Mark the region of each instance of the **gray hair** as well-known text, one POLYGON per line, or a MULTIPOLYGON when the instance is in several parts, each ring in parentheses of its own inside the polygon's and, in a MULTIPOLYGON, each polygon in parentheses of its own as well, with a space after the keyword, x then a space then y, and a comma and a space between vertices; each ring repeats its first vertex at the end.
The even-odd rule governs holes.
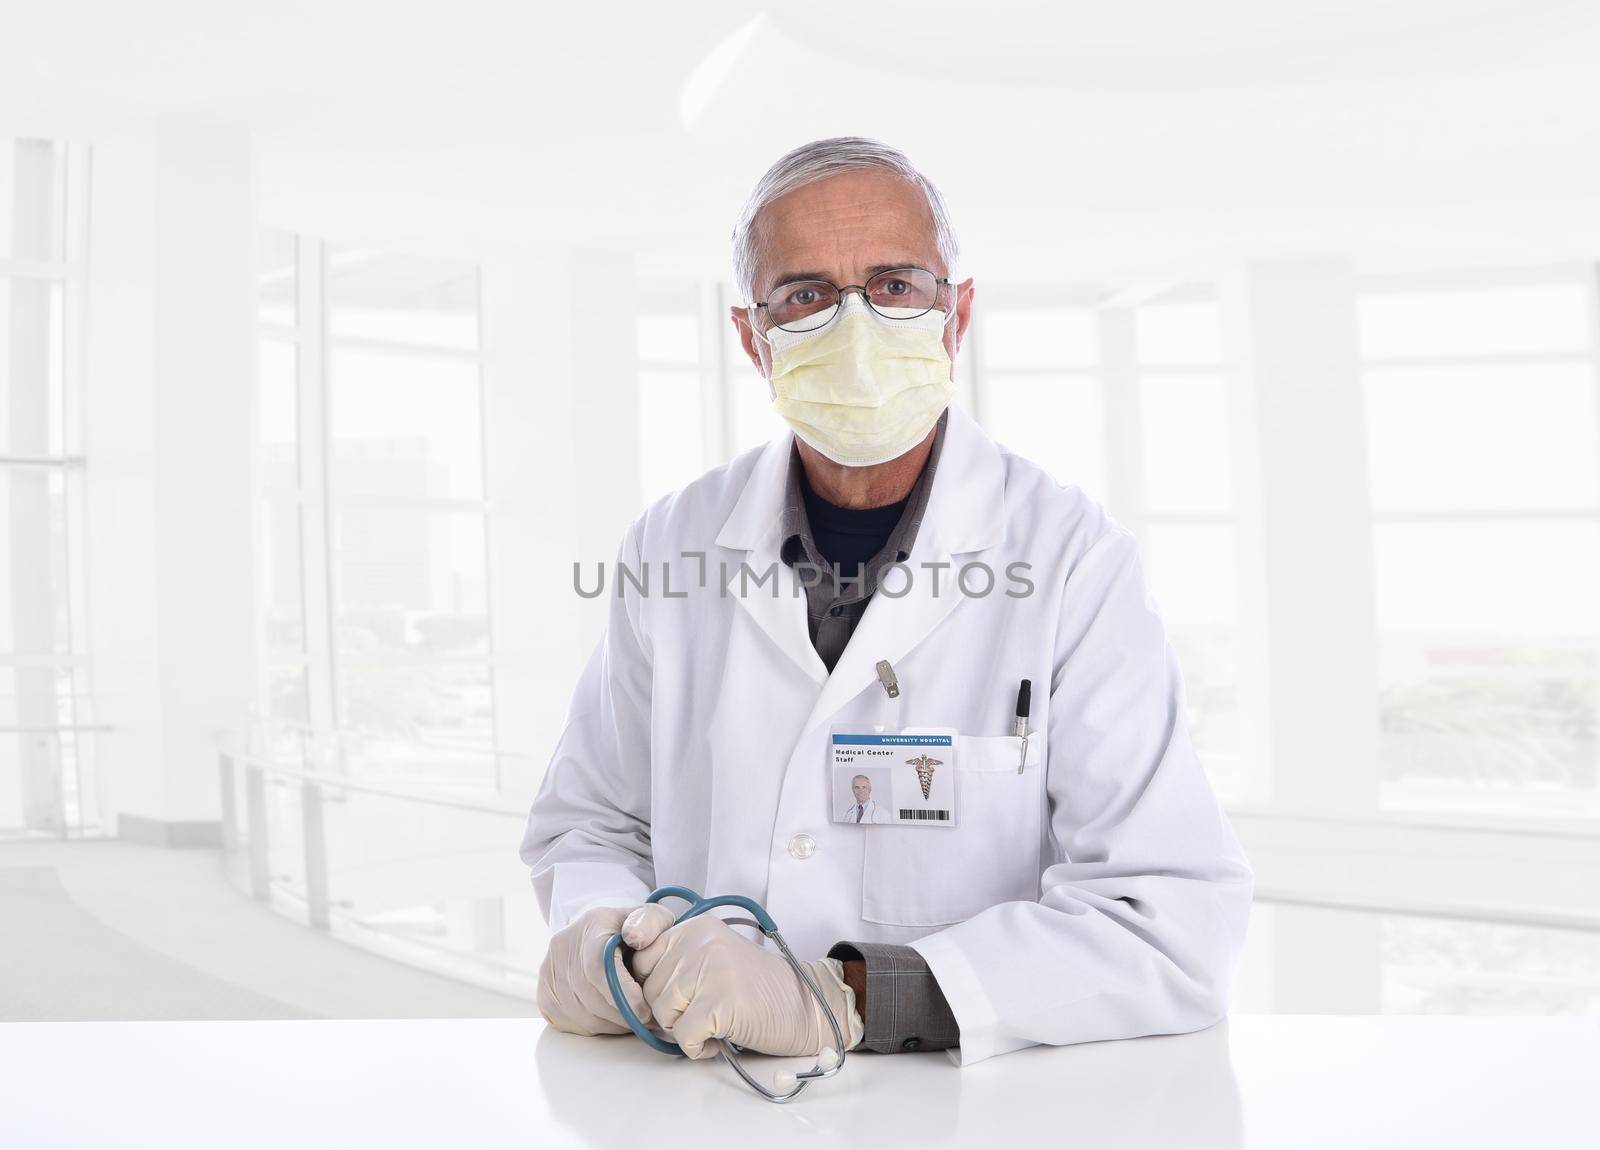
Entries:
POLYGON ((937 250, 946 267, 944 274, 955 277, 960 249, 943 200, 934 183, 918 169, 902 151, 881 142, 864 137, 834 137, 805 144, 780 157, 760 179, 744 205, 732 234, 734 283, 746 303, 753 299, 758 254, 754 227, 760 213, 772 202, 791 192, 834 175, 864 168, 877 168, 890 172, 919 187, 926 197, 931 213, 937 250))

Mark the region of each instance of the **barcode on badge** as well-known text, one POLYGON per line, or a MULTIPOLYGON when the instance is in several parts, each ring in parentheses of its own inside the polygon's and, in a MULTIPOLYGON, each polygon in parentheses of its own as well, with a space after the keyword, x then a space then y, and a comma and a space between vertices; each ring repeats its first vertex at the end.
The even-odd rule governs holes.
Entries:
POLYGON ((946 809, 913 809, 901 808, 898 813, 901 821, 949 821, 951 817, 950 811, 946 809))

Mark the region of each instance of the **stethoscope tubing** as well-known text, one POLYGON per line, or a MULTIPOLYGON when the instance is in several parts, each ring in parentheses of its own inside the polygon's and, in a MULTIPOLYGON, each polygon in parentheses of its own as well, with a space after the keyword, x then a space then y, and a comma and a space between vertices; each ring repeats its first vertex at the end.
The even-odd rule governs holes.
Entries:
MULTIPOLYGON (((782 955, 821 1008, 833 1033, 839 1058, 832 1066, 824 1067, 820 1059, 810 1070, 797 1073, 795 1086, 787 1091, 772 1091, 752 1076, 740 1059, 741 1048, 727 1039, 715 1038, 720 1055, 751 1088, 769 1101, 783 1103, 795 1097, 814 1079, 834 1076, 843 1065, 845 1054, 844 1033, 815 980, 795 957, 769 914, 754 899, 739 895, 727 895, 704 898, 688 887, 666 886, 652 891, 645 902, 656 903, 668 898, 678 898, 691 904, 675 921, 680 923, 720 907, 735 907, 751 915, 749 923, 774 941, 782 955)), ((620 931, 605 942, 603 963, 610 992, 623 1020, 642 1041, 661 1053, 682 1057, 684 1053, 680 1046, 652 1032, 635 1014, 626 1000, 615 959, 618 949, 624 945, 620 931)))

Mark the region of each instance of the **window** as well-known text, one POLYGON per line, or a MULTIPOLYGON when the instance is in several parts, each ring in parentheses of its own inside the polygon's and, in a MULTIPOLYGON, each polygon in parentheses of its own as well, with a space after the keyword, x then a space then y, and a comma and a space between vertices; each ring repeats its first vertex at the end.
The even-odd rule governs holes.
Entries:
POLYGON ((1080 486, 1140 537, 1142 558, 1184 675, 1191 737, 1219 792, 1237 798, 1255 784, 1242 759, 1236 642, 1237 577, 1235 572, 1231 454, 1218 305, 1207 296, 1190 289, 1138 307, 1099 307, 1063 298, 1045 305, 1032 293, 989 292, 976 315, 975 363, 978 412, 993 438, 1044 467, 1063 483, 1080 486))
POLYGON ((705 405, 712 399, 702 377, 702 319, 698 286, 692 283, 643 284, 637 326, 639 373, 640 482, 643 499, 647 504, 695 479, 707 466, 705 405))
POLYGON ((0 140, 0 437, 0 648, 0 834, 80 832, 94 828, 92 744, 84 705, 87 668, 81 631, 82 489, 78 373, 82 334, 78 322, 83 276, 83 161, 79 151, 41 140, 0 140))
POLYGON ((1210 298, 1183 298, 1146 304, 1133 311, 1139 443, 1117 446, 1118 451, 1137 452, 1142 513, 1134 522, 1142 537, 1151 584, 1183 673, 1191 738, 1218 792, 1227 800, 1252 796, 1261 789, 1263 764, 1245 762, 1239 709, 1238 620, 1239 579, 1237 570, 1232 479, 1233 450, 1218 304, 1210 298))
POLYGON ((1269 899, 1253 906, 1244 952, 1232 994, 1234 1012, 1316 1014, 1589 1015, 1600 1013, 1600 933, 1538 925, 1280 903, 1269 899))
POLYGON ((1048 469, 1059 482, 1080 486, 1096 499, 1106 499, 1107 466, 1104 397, 1099 326, 1094 308, 1065 301, 1049 305, 1021 299, 1009 303, 1003 294, 994 306, 977 310, 978 331, 973 345, 983 421, 992 436, 1006 447, 1048 469))
POLYGON ((478 279, 473 267, 362 248, 342 247, 270 232, 262 236, 258 260, 257 454, 263 541, 257 586, 266 636, 261 708, 273 751, 331 757, 336 768, 371 778, 490 787, 496 784, 488 564, 489 526, 478 337, 478 279))
POLYGON ((1600 599, 1600 419, 1593 275, 1576 271, 1434 284, 1373 285, 1360 300, 1359 317, 1369 442, 1380 676, 1380 765, 1383 802, 1388 806, 1600 814, 1600 599))
POLYGON ((641 282, 638 321, 640 482, 645 504, 692 481, 705 471, 784 432, 786 426, 771 408, 768 385, 746 355, 729 314, 729 301, 737 297, 728 284, 656 280, 641 282))
POLYGON ((87 712, 87 662, 83 631, 83 486, 81 416, 82 305, 86 224, 86 155, 78 149, 42 139, 0 139, 0 835, 66 836, 99 829, 92 718, 87 712))
POLYGON ((1600 933, 1533 926, 1401 916, 1384 916, 1380 936, 1382 1010, 1386 1013, 1489 1014, 1503 1015, 1600 1014, 1600 933))

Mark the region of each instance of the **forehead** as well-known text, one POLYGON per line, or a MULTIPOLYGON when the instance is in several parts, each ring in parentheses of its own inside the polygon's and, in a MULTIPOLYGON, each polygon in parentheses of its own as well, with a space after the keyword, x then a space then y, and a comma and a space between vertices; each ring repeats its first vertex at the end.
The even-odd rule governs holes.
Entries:
POLYGON ((759 255, 755 287, 760 294, 778 283, 817 272, 836 283, 863 283, 869 268, 912 264, 946 272, 939 259, 932 212, 922 188, 888 171, 865 169, 842 173, 795 190, 764 207, 757 220, 756 238, 759 255))

